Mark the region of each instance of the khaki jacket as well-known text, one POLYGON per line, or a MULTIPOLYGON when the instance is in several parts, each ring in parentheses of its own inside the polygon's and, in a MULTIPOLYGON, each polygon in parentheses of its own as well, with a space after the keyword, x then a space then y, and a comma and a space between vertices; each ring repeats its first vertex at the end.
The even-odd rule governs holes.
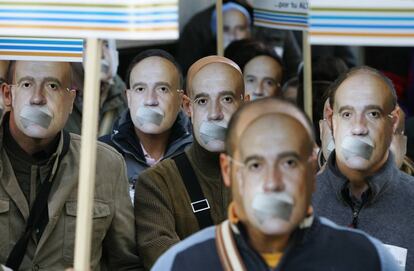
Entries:
MULTIPOLYGON (((129 198, 125 164, 121 156, 113 148, 98 142, 97 153, 95 194, 94 198, 91 261, 91 270, 107 269, 112 270, 140 270, 141 266, 137 253, 135 238, 133 208, 129 198)), ((34 233, 28 245, 20 270, 62 270, 73 265, 74 255, 75 229, 77 210, 77 190, 80 156, 80 137, 72 133, 69 149, 56 172, 56 177, 49 196, 48 206, 49 220, 38 243, 34 233)), ((24 231, 29 214, 29 204, 20 188, 3 145, 3 127, 0 127, 0 244, 0 263, 5 263, 11 250, 24 231)), ((62 135, 57 154, 62 149, 63 141, 62 135)))

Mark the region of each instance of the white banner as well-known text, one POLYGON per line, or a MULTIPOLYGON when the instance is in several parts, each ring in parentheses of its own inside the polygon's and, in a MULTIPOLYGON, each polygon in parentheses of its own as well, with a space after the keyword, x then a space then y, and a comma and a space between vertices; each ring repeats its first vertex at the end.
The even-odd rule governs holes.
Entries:
POLYGON ((310 38, 311 44, 354 45, 372 45, 395 46, 405 46, 414 45, 414 1, 410 0, 350 0, 344 1, 332 0, 328 1, 322 0, 311 0, 309 16, 310 38))
POLYGON ((254 0, 254 24, 260 26, 272 28, 282 29, 299 30, 306 30, 308 26, 308 0, 254 0))
POLYGON ((24 0, 0 0, 0 35, 9 36, 47 37, 96 38, 147 40, 162 39, 178 39, 178 0, 92 0, 88 1, 82 0, 42 0, 38 1, 24 0))

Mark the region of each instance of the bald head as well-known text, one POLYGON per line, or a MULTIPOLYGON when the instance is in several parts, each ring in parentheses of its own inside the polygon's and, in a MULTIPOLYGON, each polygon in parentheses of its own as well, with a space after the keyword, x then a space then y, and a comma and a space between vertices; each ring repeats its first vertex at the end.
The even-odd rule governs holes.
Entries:
POLYGON ((369 80, 374 83, 377 87, 377 91, 376 95, 381 95, 385 96, 388 102, 388 106, 391 110, 395 108, 397 104, 397 98, 395 89, 390 79, 383 74, 379 71, 373 68, 366 66, 359 66, 351 69, 347 72, 343 74, 330 86, 329 93, 329 103, 331 108, 334 107, 338 92, 349 88, 346 86, 342 86, 349 83, 349 81, 364 81, 369 80))
POLYGON ((297 119, 289 114, 279 113, 272 113, 274 112, 260 115, 249 123, 251 124, 241 131, 240 138, 238 141, 238 149, 241 146, 256 146, 266 144, 271 144, 274 142, 285 142, 286 144, 277 145, 282 149, 286 147, 288 143, 298 147, 298 149, 303 150, 303 155, 310 155, 314 142, 304 125, 297 119), (267 134, 270 142, 263 142, 262 138, 257 136, 259 134, 263 135, 267 134), (279 132, 275 132, 274 126, 276 127, 279 132))
MULTIPOLYGON (((235 147, 239 140, 244 130, 255 120, 259 117, 268 114, 285 114, 299 121, 305 129, 310 139, 314 142, 315 138, 311 122, 304 112, 291 103, 277 98, 268 97, 263 99, 253 101, 245 104, 240 107, 233 116, 229 124, 226 137, 227 154, 231 155, 234 153, 235 147)), ((279 127, 272 127, 273 132, 282 131, 279 127)))
POLYGON ((190 98, 194 96, 194 84, 193 82, 195 78, 215 78, 215 76, 228 77, 228 80, 235 80, 238 87, 237 89, 241 95, 244 95, 244 87, 243 76, 241 70, 236 63, 231 60, 224 57, 216 56, 209 56, 200 59, 193 64, 189 69, 187 74, 187 78, 186 89, 187 94, 190 98), (202 73, 201 75, 198 73, 202 73))

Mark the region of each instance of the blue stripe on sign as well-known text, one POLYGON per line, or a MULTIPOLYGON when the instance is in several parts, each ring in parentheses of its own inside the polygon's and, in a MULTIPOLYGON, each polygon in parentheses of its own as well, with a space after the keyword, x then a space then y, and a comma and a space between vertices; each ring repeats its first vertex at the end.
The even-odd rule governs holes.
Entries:
POLYGON ((83 50, 83 48, 69 47, 54 47, 50 46, 44 47, 26 46, 20 45, 0 45, 0 50, 19 50, 46 51, 63 51, 78 52, 82 52, 83 50))
POLYGON ((380 28, 387 29, 414 29, 414 25, 355 25, 347 24, 349 25, 341 24, 310 24, 310 27, 329 28, 369 28, 376 29, 380 28))
POLYGON ((0 37, 0 43, 5 44, 3 43, 10 44, 35 44, 54 45, 74 45, 83 46, 83 41, 73 41, 53 40, 35 40, 15 39, 1 39, 0 37))
POLYGON ((163 11, 149 12, 145 11, 127 12, 118 12, 96 11, 80 11, 82 10, 76 11, 54 10, 45 10, 27 9, 23 10, 19 9, 0 9, 0 13, 21 13, 28 14, 26 13, 39 14, 58 14, 81 15, 95 15, 118 16, 136 16, 147 15, 151 16, 156 15, 161 15, 176 14, 176 12, 168 11, 169 10, 163 11))
POLYGON ((178 22, 174 19, 169 19, 147 20, 120 20, 98 19, 91 19, 69 18, 47 18, 25 17, 20 18, 12 17, 4 17, 0 16, 0 21, 36 21, 59 22, 66 22, 93 23, 103 23, 120 24, 143 23, 174 23, 178 22))
POLYGON ((334 16, 316 15, 311 15, 310 17, 311 19, 330 20, 371 20, 398 21, 409 21, 414 20, 414 17, 371 17, 365 16, 367 17, 357 16, 334 16))
POLYGON ((291 23, 301 23, 306 24, 307 22, 307 20, 292 20, 284 19, 280 19, 276 17, 262 16, 256 16, 253 18, 258 19, 262 19, 272 21, 277 21, 291 23))
POLYGON ((305 19, 308 17, 304 16, 299 16, 289 15, 285 15, 270 13, 259 12, 255 11, 254 14, 255 16, 260 15, 267 16, 271 16, 283 18, 290 19, 305 19))

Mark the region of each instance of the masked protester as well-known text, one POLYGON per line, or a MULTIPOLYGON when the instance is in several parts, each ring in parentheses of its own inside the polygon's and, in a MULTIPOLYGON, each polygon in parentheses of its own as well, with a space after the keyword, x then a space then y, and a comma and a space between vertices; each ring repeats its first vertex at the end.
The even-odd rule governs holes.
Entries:
POLYGON ((329 156, 325 170, 317 177, 317 189, 313 199, 313 204, 318 215, 325 216, 339 224, 361 229, 379 239, 391 248, 401 267, 411 271, 414 267, 414 229, 411 225, 414 220, 413 208, 414 186, 414 178, 400 171, 395 162, 395 156, 389 149, 394 135, 397 129, 400 116, 395 91, 393 86, 389 79, 376 70, 368 67, 357 67, 340 76, 331 89, 329 97, 329 109, 326 115, 327 121, 331 128, 336 150, 329 156))
POLYGON ((243 72, 246 92, 246 95, 250 95, 250 100, 254 100, 265 97, 272 96, 279 96, 284 75, 284 66, 282 60, 273 49, 260 42, 248 39, 241 40, 232 42, 225 50, 225 56, 233 60, 241 67, 243 72))
MULTIPOLYGON (((3 83, 2 88, 5 105, 12 109, 4 115, 0 131, 0 168, 0 230, 1 234, 0 251, 0 262, 15 270, 63 270, 73 265, 76 219, 78 204, 77 200, 80 154, 80 136, 62 131, 72 109, 76 93, 71 84, 71 64, 60 62, 32 62, 18 61, 12 62, 10 70, 11 85, 3 83)), ((96 179, 94 200, 90 270, 141 270, 141 266, 136 250, 133 208, 128 196, 125 164, 121 156, 114 150, 103 144, 97 144, 96 179)))
POLYGON ((187 76, 187 86, 184 107, 192 122, 195 141, 185 152, 170 159, 166 159, 155 166, 145 171, 140 175, 136 184, 135 199, 135 210, 138 246, 138 252, 143 256, 145 268, 150 268, 158 257, 171 246, 193 233, 208 226, 219 223, 226 218, 227 207, 230 201, 230 194, 221 181, 219 162, 219 153, 224 150, 225 146, 224 140, 228 122, 232 114, 242 104, 244 93, 243 77, 239 67, 232 61, 226 58, 217 56, 210 56, 199 60, 192 65, 187 76))
POLYGON ((192 142, 192 136, 188 128, 189 124, 189 119, 181 109, 183 96, 182 85, 183 78, 179 67, 172 56, 163 50, 151 49, 138 54, 131 63, 127 75, 129 87, 127 91, 128 106, 129 110, 123 112, 116 122, 111 134, 99 139, 115 148, 124 156, 127 165, 131 199, 133 200, 136 180, 141 172, 163 160, 184 151, 185 147, 192 142))
POLYGON ((350 270, 399 270, 395 261, 378 240, 374 239, 363 233, 338 226, 326 219, 314 216, 310 204, 315 182, 316 158, 314 151, 315 142, 310 122, 300 110, 286 102, 267 98, 244 105, 234 114, 228 128, 226 150, 226 154, 221 154, 220 161, 224 183, 232 189, 233 202, 229 206, 228 219, 219 225, 205 229, 168 250, 157 262, 152 270, 193 270, 194 266, 199 270, 350 270), (278 134, 273 128, 278 126, 278 134))
MULTIPOLYGON (((127 104, 124 92, 126 91, 126 86, 122 79, 117 75, 117 71, 119 62, 118 52, 116 48, 116 44, 115 40, 102 40, 102 47, 101 63, 100 76, 100 89, 99 112, 98 136, 103 136, 110 133, 115 120, 127 109, 127 104)), ((84 70, 82 65, 74 64, 74 87, 78 90, 78 94, 75 99, 73 111, 69 118, 65 127, 67 131, 78 134, 81 134, 83 103, 83 92, 84 70)))

